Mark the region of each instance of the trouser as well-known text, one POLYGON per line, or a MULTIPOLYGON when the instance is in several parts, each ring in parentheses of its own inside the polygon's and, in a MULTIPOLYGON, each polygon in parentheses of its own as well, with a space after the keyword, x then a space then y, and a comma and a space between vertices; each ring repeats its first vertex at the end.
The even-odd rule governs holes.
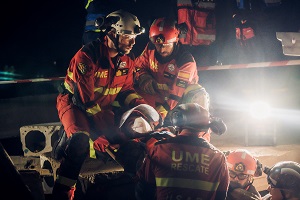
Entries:
MULTIPOLYGON (((90 145, 89 142, 91 130, 91 123, 87 117, 86 113, 72 103, 68 94, 60 94, 57 98, 57 108, 59 117, 63 125, 68 138, 70 138, 66 151, 66 156, 62 161, 59 169, 57 175, 57 177, 53 191, 53 196, 60 200, 61 199, 72 199, 69 194, 71 190, 74 192, 75 185, 80 172, 82 166, 85 160, 89 153, 89 149, 90 145), (60 197, 64 196, 64 198, 60 197)), ((119 143, 126 140, 126 137, 119 131, 117 127, 106 125, 108 127, 98 131, 101 136, 100 139, 97 139, 99 136, 92 135, 92 141, 96 140, 96 146, 94 143, 94 148, 103 152, 105 151, 104 147, 111 143, 119 143)), ((105 115, 105 119, 109 118, 109 119, 113 118, 113 115, 105 115)))
POLYGON ((53 199, 58 200, 72 200, 74 196, 75 186, 82 166, 89 152, 89 138, 86 134, 82 133, 75 133, 71 138, 68 144, 66 151, 66 156, 62 161, 57 173, 57 176, 53 190, 53 199))

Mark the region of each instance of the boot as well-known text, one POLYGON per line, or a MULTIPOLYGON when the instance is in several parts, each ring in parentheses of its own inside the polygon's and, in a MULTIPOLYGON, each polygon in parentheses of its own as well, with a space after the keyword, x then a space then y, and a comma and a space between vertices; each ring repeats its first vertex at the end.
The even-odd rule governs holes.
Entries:
POLYGON ((66 156, 66 148, 68 144, 70 139, 67 136, 63 126, 61 126, 61 127, 58 134, 59 136, 58 140, 54 143, 51 154, 53 158, 57 160, 61 160, 62 158, 66 156))
POLYGON ((76 187, 74 186, 70 187, 57 183, 56 182, 53 188, 52 195, 52 199, 55 200, 73 200, 74 198, 74 193, 76 189, 76 187))

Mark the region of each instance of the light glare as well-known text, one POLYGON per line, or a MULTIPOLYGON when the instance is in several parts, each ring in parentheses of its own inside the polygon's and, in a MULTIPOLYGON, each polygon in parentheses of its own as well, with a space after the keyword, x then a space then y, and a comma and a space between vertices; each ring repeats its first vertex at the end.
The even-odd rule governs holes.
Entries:
POLYGON ((268 117, 269 117, 271 108, 270 107, 267 103, 259 101, 255 102, 250 105, 250 114, 253 118, 258 119, 264 119, 268 117))

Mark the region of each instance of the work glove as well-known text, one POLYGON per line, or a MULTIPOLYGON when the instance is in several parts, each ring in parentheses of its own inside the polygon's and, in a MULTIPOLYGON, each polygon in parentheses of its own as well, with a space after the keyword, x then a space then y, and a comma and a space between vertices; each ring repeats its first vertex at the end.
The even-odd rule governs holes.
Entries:
POLYGON ((144 75, 141 75, 138 81, 138 85, 141 90, 148 94, 151 94, 152 95, 157 93, 158 92, 158 88, 157 83, 152 77, 153 76, 146 74, 142 74, 144 75))
POLYGON ((150 150, 155 144, 157 142, 160 140, 166 139, 168 138, 175 137, 176 135, 168 130, 167 131, 167 127, 165 130, 162 129, 154 132, 148 135, 148 138, 146 142, 146 150, 150 150))

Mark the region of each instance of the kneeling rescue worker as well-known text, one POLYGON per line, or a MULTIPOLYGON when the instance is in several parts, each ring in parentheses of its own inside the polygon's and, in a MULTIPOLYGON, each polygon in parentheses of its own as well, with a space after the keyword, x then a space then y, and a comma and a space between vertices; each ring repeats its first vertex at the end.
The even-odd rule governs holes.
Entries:
POLYGON ((109 14, 99 28, 105 31, 106 35, 102 40, 96 40, 82 47, 71 60, 63 86, 63 88, 57 99, 57 108, 59 117, 62 123, 69 141, 68 145, 65 151, 65 156, 62 160, 54 186, 53 191, 53 199, 58 200, 70 200, 74 198, 74 193, 77 180, 84 161, 89 154, 90 144, 90 140, 95 140, 100 142, 94 143, 94 148, 103 153, 106 145, 115 143, 117 144, 127 139, 125 135, 119 129, 118 124, 115 124, 115 117, 112 106, 116 100, 122 108, 127 107, 129 109, 141 104, 145 104, 145 102, 135 91, 133 87, 133 72, 134 64, 127 54, 129 54, 135 43, 136 36, 144 32, 137 17, 123 10, 119 10, 109 14))

